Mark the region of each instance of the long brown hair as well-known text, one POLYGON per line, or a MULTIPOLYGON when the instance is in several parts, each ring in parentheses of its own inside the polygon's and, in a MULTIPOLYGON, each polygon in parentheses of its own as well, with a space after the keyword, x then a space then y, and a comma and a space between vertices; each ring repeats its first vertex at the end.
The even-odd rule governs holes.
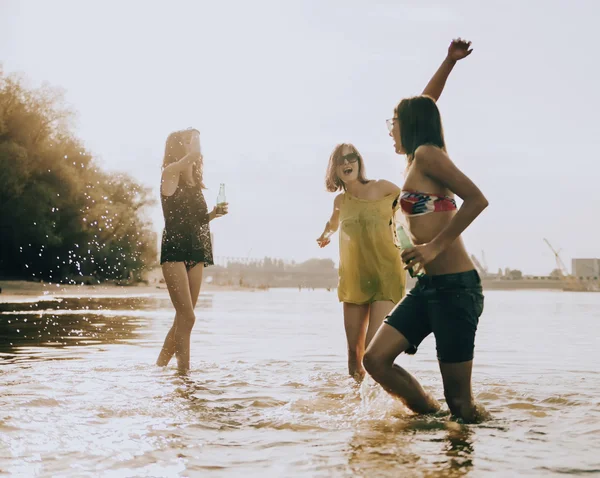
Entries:
POLYGON ((326 190, 330 192, 334 192, 347 189, 344 183, 337 174, 337 167, 340 163, 339 162, 343 156, 342 151, 345 147, 349 149, 351 153, 357 154, 359 167, 358 174, 358 181, 364 184, 368 183, 369 181, 366 177, 366 173, 363 159, 359 152, 352 144, 346 143, 342 143, 337 145, 336 145, 330 156, 325 179, 326 190))
MULTIPOLYGON (((183 158, 187 153, 185 145, 186 138, 189 133, 193 131, 199 132, 198 130, 191 128, 186 130, 173 132, 168 137, 166 141, 164 157, 163 158, 162 169, 183 158)), ((202 189, 206 189, 203 180, 203 164, 201 160, 200 162, 195 163, 193 169, 193 176, 195 181, 202 189)))
POLYGON ((446 147, 444 137, 442 122, 438 107, 433 99, 428 96, 422 95, 404 99, 396 106, 395 115, 399 122, 400 134, 401 143, 410 164, 414 158, 415 152, 419 146, 427 144, 436 146, 445 151, 446 147))

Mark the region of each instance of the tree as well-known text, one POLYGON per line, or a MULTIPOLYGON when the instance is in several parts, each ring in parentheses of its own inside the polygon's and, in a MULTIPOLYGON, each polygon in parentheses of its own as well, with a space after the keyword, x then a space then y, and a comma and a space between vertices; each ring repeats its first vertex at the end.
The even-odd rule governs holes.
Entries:
POLYGON ((46 86, 36 90, 30 90, 24 87, 20 78, 6 75, 0 69, 0 274, 27 278, 33 277, 62 281, 84 276, 94 276, 100 279, 137 277, 157 260, 155 235, 146 216, 146 209, 152 202, 149 189, 143 187, 126 175, 103 173, 93 157, 69 130, 74 114, 63 106, 63 92, 46 86))
POLYGON ((515 280, 519 280, 522 279, 523 276, 522 271, 518 270, 510 270, 507 275, 509 279, 515 280))

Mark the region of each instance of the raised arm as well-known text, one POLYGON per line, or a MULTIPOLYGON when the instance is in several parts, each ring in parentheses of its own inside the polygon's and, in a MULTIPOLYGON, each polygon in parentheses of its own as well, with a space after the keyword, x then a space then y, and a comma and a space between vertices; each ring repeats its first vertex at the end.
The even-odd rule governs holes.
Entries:
POLYGON ((452 41, 448 49, 448 54, 425 88, 422 94, 432 97, 437 102, 442 93, 448 78, 457 61, 466 57, 471 54, 472 50, 470 48, 471 42, 459 38, 452 41))
POLYGON ((177 189, 180 175, 184 171, 192 165, 196 161, 201 158, 200 152, 189 152, 180 160, 167 166, 162 172, 160 189, 162 195, 167 196, 173 195, 177 189))
POLYGON ((320 237, 317 240, 318 246, 322 248, 330 243, 330 237, 338 230, 339 226, 339 219, 341 202, 343 195, 339 194, 334 201, 334 206, 332 214, 328 222, 327 222, 324 230, 320 237))

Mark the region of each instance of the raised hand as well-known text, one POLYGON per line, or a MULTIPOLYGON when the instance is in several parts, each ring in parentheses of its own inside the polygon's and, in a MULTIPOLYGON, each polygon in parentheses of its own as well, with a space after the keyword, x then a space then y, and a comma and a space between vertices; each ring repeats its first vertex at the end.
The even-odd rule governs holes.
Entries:
POLYGON ((200 140, 198 132, 192 130, 189 135, 188 141, 185 145, 187 153, 190 154, 197 155, 201 153, 200 148, 200 140))
POLYGON ((473 50, 471 47, 471 42, 460 38, 457 38, 452 41, 448 49, 448 58, 454 61, 460 60, 470 55, 473 50))

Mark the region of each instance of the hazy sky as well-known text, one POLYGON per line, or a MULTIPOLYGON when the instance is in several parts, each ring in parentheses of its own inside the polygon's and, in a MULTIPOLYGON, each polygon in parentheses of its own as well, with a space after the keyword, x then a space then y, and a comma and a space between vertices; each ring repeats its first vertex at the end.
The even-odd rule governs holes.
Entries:
MULTIPOLYGON (((322 251, 315 242, 329 216, 334 195, 324 191, 324 174, 331 149, 339 142, 353 142, 365 157, 367 175, 401 184, 405 158, 395 155, 385 124, 400 98, 419 93, 444 57, 450 39, 459 36, 473 40, 474 54, 457 65, 440 102, 450 157, 482 188, 491 205, 464 235, 468 249, 479 257, 483 249, 490 269, 509 267, 536 274, 547 273, 554 268, 554 257, 542 240, 547 236, 569 265, 571 257, 600 257, 598 237, 600 201, 598 61, 600 2, 579 0, 453 1, 188 1, 52 1, 0 0, 0 56, 5 72, 21 72, 33 88, 45 82, 65 89, 67 102, 78 112, 77 133, 105 168, 125 171, 157 191, 165 138, 171 130, 194 126, 201 131, 209 206, 214 204, 220 182, 225 182, 231 215, 212 223, 216 256, 270 256, 301 260, 313 257, 338 257, 337 238, 322 251)), ((162 229, 162 215, 158 206, 152 215, 157 231, 162 229)))

